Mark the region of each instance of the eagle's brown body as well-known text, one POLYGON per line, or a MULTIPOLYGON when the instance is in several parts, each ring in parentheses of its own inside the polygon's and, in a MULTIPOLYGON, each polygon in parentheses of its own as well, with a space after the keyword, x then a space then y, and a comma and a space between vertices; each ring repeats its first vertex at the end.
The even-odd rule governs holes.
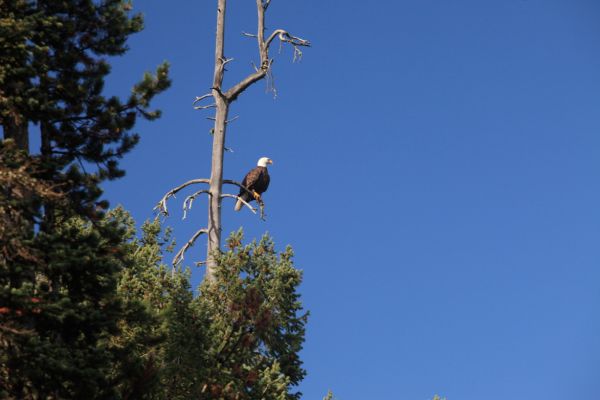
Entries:
MULTIPOLYGON (((244 189, 240 189, 238 196, 247 202, 249 202, 256 199, 256 194, 260 199, 260 195, 267 190, 270 182, 270 178, 267 167, 262 166, 257 166, 246 174, 241 184, 252 192, 249 192, 244 189)), ((243 205, 242 202, 238 200, 235 206, 235 210, 239 211, 243 205)))

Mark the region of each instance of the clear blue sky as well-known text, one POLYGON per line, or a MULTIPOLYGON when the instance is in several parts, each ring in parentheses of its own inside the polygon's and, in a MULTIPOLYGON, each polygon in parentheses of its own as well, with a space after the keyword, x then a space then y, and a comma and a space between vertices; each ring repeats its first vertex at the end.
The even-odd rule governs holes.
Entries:
MULTIPOLYGON (((304 270, 303 301, 311 313, 303 358, 309 374, 301 387, 306 399, 321 399, 329 388, 342 400, 387 399, 425 400, 438 393, 451 400, 600 399, 600 157, 600 4, 597 0, 403 1, 274 0, 267 16, 269 29, 283 27, 314 42, 300 63, 293 64, 291 49, 275 52, 276 101, 261 82, 235 102, 231 115, 241 117, 228 130, 225 176, 237 180, 265 154, 274 160, 271 186, 266 195, 268 221, 263 223, 249 213, 233 213, 233 202, 224 202, 225 233, 243 226, 249 239, 270 231, 280 248, 292 243, 298 267, 304 270)), ((193 97, 206 93, 212 82, 216 1, 166 2, 137 0, 134 6, 146 15, 147 29, 130 40, 131 52, 115 61, 107 92, 125 94, 142 73, 166 59, 172 63, 173 87, 155 103, 165 114, 158 122, 138 126, 143 142, 124 161, 128 176, 105 186, 108 199, 131 210, 138 222, 151 217, 153 206, 166 190, 186 180, 209 175, 211 136, 208 114, 192 110, 193 97)), ((228 86, 246 75, 258 58, 254 42, 239 33, 255 31, 254 1, 229 1, 226 55, 234 58, 225 81, 228 86)), ((197 201, 188 220, 180 223, 181 196, 171 204, 173 225, 180 244, 206 222, 205 200, 197 201)), ((200 241, 187 258, 189 262, 204 258, 205 243, 200 241)), ((195 284, 204 271, 196 270, 195 284)))

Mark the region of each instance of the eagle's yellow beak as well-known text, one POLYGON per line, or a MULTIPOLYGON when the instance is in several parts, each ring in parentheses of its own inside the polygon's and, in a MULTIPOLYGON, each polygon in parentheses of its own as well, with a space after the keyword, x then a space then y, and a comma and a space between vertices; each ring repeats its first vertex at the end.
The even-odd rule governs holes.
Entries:
POLYGON ((267 162, 267 164, 273 164, 273 162, 270 158, 267 162))

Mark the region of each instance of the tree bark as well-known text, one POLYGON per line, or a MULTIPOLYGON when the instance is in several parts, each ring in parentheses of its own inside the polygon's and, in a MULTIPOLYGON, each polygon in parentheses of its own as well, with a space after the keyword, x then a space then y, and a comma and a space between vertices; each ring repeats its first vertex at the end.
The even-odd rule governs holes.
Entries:
POLYGON ((212 93, 216 106, 215 122, 213 132, 213 142, 211 172, 209 192, 208 235, 206 280, 214 281, 216 263, 213 255, 220 250, 221 236, 221 198, 223 175, 223 160, 226 130, 226 124, 229 107, 229 103, 221 91, 224 72, 225 59, 224 52, 226 0, 218 0, 217 15, 217 23, 215 53, 215 66, 212 93))

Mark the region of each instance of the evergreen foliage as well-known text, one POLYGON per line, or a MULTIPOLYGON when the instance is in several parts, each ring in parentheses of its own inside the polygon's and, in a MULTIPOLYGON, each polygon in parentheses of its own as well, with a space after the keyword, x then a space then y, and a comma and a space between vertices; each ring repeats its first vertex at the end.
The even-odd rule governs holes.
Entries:
POLYGON ((36 266, 43 266, 43 252, 37 246, 31 234, 33 221, 39 218, 39 201, 56 202, 61 201, 61 196, 53 191, 51 186, 33 177, 38 166, 21 151, 17 147, 11 139, 0 144, 0 323, 0 398, 8 397, 9 392, 15 393, 15 397, 26 390, 27 380, 24 376, 19 380, 19 369, 27 369, 35 361, 27 358, 28 351, 24 346, 35 337, 35 327, 33 322, 40 312, 39 303, 40 299, 37 295, 35 284, 36 266))
MULTIPOLYGON (((307 315, 302 309, 297 288, 301 281, 301 272, 293 267, 291 248, 278 255, 269 237, 243 247, 241 231, 233 234, 228 241, 229 250, 219 256, 217 279, 214 283, 203 283, 196 297, 190 289, 190 271, 172 270, 163 263, 163 252, 172 246, 168 231, 163 234, 159 221, 147 222, 142 226, 142 235, 137 239, 134 220, 122 208, 116 208, 95 224, 78 217, 56 222, 57 235, 38 234, 34 241, 43 261, 35 284, 21 287, 17 303, 11 296, 0 314, 0 397, 16 399, 223 399, 297 399, 301 395, 292 391, 305 375, 298 354, 302 346, 307 315)), ((2 285, 7 282, 3 272, 2 285)))
POLYGON ((85 221, 78 216, 55 222, 53 233, 39 232, 31 241, 36 258, 7 262, 0 275, 2 303, 6 305, 0 320, 2 328, 0 335, 2 386, 2 397, 22 399, 116 398, 118 383, 111 378, 111 371, 119 356, 111 344, 111 338, 119 333, 118 321, 126 316, 127 312, 116 291, 119 273, 130 264, 124 255, 127 249, 123 230, 113 218, 106 218, 95 224, 85 221))
POLYGON ((170 240, 170 231, 162 232, 159 220, 143 223, 141 239, 136 239, 134 223, 130 216, 120 208, 110 214, 118 215, 128 232, 129 246, 128 256, 132 262, 132 267, 123 271, 118 290, 121 298, 131 311, 138 310, 125 319, 121 321, 121 336, 115 339, 116 344, 124 353, 136 355, 132 359, 137 365, 130 365, 125 368, 134 379, 123 386, 124 392, 136 394, 127 398, 142 398, 144 388, 149 398, 164 399, 193 399, 199 391, 204 362, 203 353, 205 349, 203 337, 204 328, 192 307, 193 295, 190 285, 190 271, 175 270, 171 271, 163 262, 163 250, 170 251, 173 244, 170 240), (149 319, 140 319, 139 315, 149 315, 149 319))
MULTIPOLYGON (((282 254, 277 254, 270 238, 266 235, 261 241, 242 246, 242 231, 231 235, 228 241, 229 250, 219 256, 216 282, 203 282, 196 297, 190 289, 189 271, 176 270, 171 271, 162 263, 163 251, 169 242, 169 231, 162 237, 160 223, 156 220, 142 225, 143 234, 141 239, 130 236, 129 253, 133 260, 131 268, 123 271, 119 286, 120 297, 132 310, 139 306, 151 317, 143 321, 123 320, 121 336, 116 340, 123 349, 130 348, 129 352, 140 364, 136 366, 137 383, 129 383, 129 387, 146 387, 150 398, 163 399, 296 399, 301 395, 292 391, 305 375, 298 353, 302 347, 307 314, 303 313, 297 289, 301 281, 301 272, 293 267, 291 248, 286 249, 282 254)), ((121 210, 116 210, 111 216, 118 214, 131 233, 134 222, 121 210)))
POLYGON ((296 387, 305 375, 299 357, 307 318, 297 292, 302 275, 293 265, 291 248, 278 255, 267 236, 244 247, 241 230, 228 239, 228 250, 218 255, 216 282, 204 282, 195 296, 191 288, 189 271, 172 270, 163 263, 163 252, 172 248, 169 231, 163 232, 159 221, 145 222, 138 237, 133 218, 120 207, 105 214, 107 203, 101 200, 100 182, 124 175, 117 162, 139 139, 133 130, 138 117, 153 120, 161 114, 149 108, 151 100, 170 85, 167 64, 160 65, 155 74, 146 74, 126 100, 103 95, 104 80, 111 69, 105 57, 124 54, 128 36, 143 29, 142 16, 130 15, 131 3, 120 0, 0 0, 0 121, 5 139, 0 142, 0 399, 297 399, 296 387), (29 154, 29 138, 34 130, 40 135, 41 151, 29 154))
MULTIPOLYGON (((130 3, 119 0, 0 0, 0 119, 5 139, 12 138, 22 150, 28 151, 30 127, 37 126, 40 135, 42 164, 39 177, 52 182, 71 199, 71 207, 79 213, 94 216, 97 205, 106 206, 106 202, 97 202, 101 192, 97 184, 102 180, 119 178, 124 172, 118 166, 118 160, 139 141, 138 135, 131 132, 139 115, 150 120, 158 117, 161 112, 149 109, 151 99, 170 85, 168 77, 168 64, 159 65, 155 75, 147 73, 141 82, 135 85, 129 98, 123 101, 116 97, 105 97, 103 93, 104 81, 111 69, 105 57, 121 55, 127 51, 126 41, 129 35, 140 31, 144 27, 141 15, 129 16, 130 3)), ((51 212, 46 212, 46 220, 53 216, 51 212)))
POLYGON ((143 28, 141 15, 128 16, 131 4, 118 0, 0 0, 0 121, 5 139, 0 148, 0 397, 17 399, 92 398, 117 398, 137 382, 133 373, 124 369, 141 363, 115 344, 124 323, 141 325, 151 323, 151 315, 120 299, 117 286, 121 272, 131 267, 134 261, 127 253, 129 246, 127 233, 116 218, 102 216, 108 202, 100 200, 100 181, 123 176, 117 161, 137 143, 138 135, 132 132, 138 116, 153 120, 161 114, 149 108, 151 99, 169 86, 168 64, 160 65, 155 76, 147 73, 126 101, 103 95, 104 80, 111 69, 105 57, 124 54, 128 36, 143 28), (39 131, 41 147, 39 153, 29 154, 29 136, 33 130, 39 131))
POLYGON ((288 247, 281 255, 276 253, 272 240, 266 235, 258 242, 242 246, 243 233, 239 231, 230 236, 227 243, 229 250, 220 254, 216 261, 218 265, 215 282, 205 281, 200 288, 202 295, 197 298, 198 310, 208 322, 207 331, 209 365, 214 365, 208 372, 203 390, 209 393, 202 398, 243 399, 295 399, 300 397, 300 393, 294 393, 293 388, 301 381, 305 374, 298 354, 303 345, 307 313, 303 313, 297 290, 303 274, 292 265, 293 251, 288 247))

